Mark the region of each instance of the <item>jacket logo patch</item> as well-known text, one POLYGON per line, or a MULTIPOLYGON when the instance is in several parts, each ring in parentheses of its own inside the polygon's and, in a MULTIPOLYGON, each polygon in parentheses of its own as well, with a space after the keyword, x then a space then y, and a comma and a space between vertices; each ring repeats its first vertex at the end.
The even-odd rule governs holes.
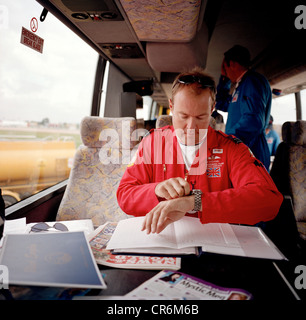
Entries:
POLYGON ((238 98, 238 92, 236 92, 232 99, 232 103, 237 102, 238 98))
POLYGON ((214 167, 210 168, 207 168, 207 176, 210 178, 216 178, 221 177, 221 168, 219 167, 214 167))
MULTIPOLYGON (((222 160, 221 156, 215 155, 214 154, 209 157, 208 156, 207 169, 206 175, 207 173, 208 178, 221 178, 222 174, 222 168, 224 164, 224 163, 222 160)), ((223 149, 216 149, 222 151, 221 154, 223 151, 223 149)))
POLYGON ((223 149, 213 149, 212 152, 214 154, 219 154, 223 153, 223 149))
POLYGON ((219 156, 213 155, 207 158, 210 160, 217 160, 222 158, 219 156))

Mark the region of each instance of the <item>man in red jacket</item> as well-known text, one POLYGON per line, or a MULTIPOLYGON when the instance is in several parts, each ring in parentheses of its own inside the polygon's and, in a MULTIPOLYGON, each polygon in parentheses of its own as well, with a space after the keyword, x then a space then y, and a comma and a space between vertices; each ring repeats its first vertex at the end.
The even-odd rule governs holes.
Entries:
POLYGON ((187 73, 180 74, 175 80, 172 87, 172 98, 169 102, 173 117, 173 126, 169 126, 159 129, 151 130, 150 134, 144 137, 138 149, 135 160, 128 167, 123 176, 117 191, 118 202, 123 211, 133 216, 146 216, 142 229, 148 232, 159 233, 169 224, 180 219, 185 215, 191 215, 197 218, 203 223, 217 222, 226 223, 237 223, 253 225, 262 221, 272 220, 277 214, 283 199, 270 176, 260 161, 255 158, 247 146, 238 139, 215 130, 209 127, 210 117, 214 108, 216 91, 214 80, 201 70, 194 70, 187 73))

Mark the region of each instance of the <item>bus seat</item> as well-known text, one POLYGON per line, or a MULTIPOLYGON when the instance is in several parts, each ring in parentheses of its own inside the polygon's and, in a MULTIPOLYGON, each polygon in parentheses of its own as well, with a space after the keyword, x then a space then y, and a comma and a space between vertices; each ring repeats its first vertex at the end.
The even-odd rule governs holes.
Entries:
POLYGON ((162 115, 158 116, 158 117, 156 121, 156 128, 161 128, 165 126, 172 126, 172 116, 170 115, 162 115))
POLYGON ((132 157, 133 149, 138 141, 132 141, 131 136, 136 129, 136 119, 129 117, 119 118, 85 117, 81 123, 81 136, 83 144, 77 149, 67 186, 57 214, 57 220, 92 219, 94 225, 97 226, 103 224, 108 221, 118 221, 128 217, 119 207, 117 203, 116 192, 119 183, 127 165, 132 157))
POLYGON ((306 121, 299 120, 295 122, 285 122, 282 127, 282 138, 283 140, 278 147, 276 153, 270 174, 279 190, 283 195, 291 197, 293 206, 293 210, 299 235, 302 239, 306 240, 306 204, 305 189, 306 185, 305 180, 306 176, 305 161, 306 131, 306 121))

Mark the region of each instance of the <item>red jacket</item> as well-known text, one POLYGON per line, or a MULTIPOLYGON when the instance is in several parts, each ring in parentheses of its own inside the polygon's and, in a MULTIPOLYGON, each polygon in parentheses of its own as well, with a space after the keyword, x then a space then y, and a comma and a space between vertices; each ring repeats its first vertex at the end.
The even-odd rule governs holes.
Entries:
POLYGON ((283 199, 270 176, 260 161, 254 157, 248 147, 232 136, 228 136, 222 132, 213 129, 209 126, 207 137, 207 147, 204 143, 198 152, 200 156, 200 167, 193 164, 189 172, 186 171, 181 152, 173 126, 154 130, 142 140, 138 149, 135 161, 128 166, 123 176, 117 191, 117 197, 119 205, 125 213, 136 216, 141 216, 146 214, 162 200, 157 198, 154 191, 157 184, 162 181, 174 177, 186 177, 193 189, 202 189, 202 211, 197 215, 202 223, 218 222, 225 223, 237 223, 253 225, 259 222, 273 219, 277 214, 283 199), (207 149, 207 167, 203 168, 203 153, 207 149))

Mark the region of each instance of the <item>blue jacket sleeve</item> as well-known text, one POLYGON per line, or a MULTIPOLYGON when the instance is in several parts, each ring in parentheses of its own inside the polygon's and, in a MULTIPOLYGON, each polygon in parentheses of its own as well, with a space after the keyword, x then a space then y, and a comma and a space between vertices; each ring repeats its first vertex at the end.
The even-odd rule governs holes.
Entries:
POLYGON ((266 125, 267 113, 270 112, 271 104, 271 91, 268 83, 263 78, 259 77, 248 77, 241 86, 240 91, 240 109, 242 115, 239 121, 235 126, 235 135, 241 139, 244 143, 250 146, 252 144, 252 140, 257 138, 265 129, 266 125))
POLYGON ((272 151, 272 155, 275 155, 276 153, 277 148, 280 143, 280 138, 278 134, 273 130, 272 132, 273 134, 273 142, 272 151))

